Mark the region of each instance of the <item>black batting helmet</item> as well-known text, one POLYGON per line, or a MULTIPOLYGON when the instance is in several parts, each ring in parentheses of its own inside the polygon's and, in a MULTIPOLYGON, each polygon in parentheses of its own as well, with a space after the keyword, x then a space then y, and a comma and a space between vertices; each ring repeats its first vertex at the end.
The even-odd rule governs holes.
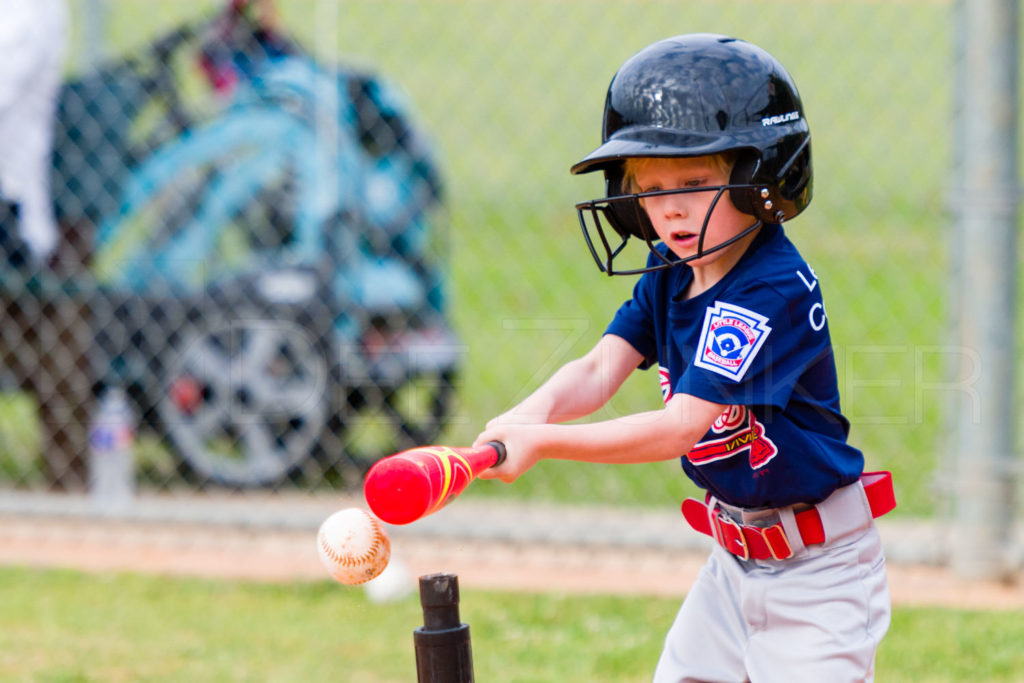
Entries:
POLYGON ((743 235, 766 223, 780 223, 797 215, 809 204, 812 194, 812 173, 809 129, 795 83, 779 61, 761 48, 739 39, 713 34, 686 34, 658 41, 626 60, 613 77, 606 96, 601 145, 571 168, 573 174, 602 170, 606 180, 606 197, 576 204, 586 241, 600 269, 609 274, 633 274, 678 265, 724 247, 728 243, 704 248, 702 231, 698 253, 686 259, 671 259, 654 249, 656 236, 636 196, 623 188, 624 160, 635 157, 693 157, 732 152, 736 160, 727 186, 721 187, 738 210, 755 218, 743 235), (630 237, 642 238, 661 261, 655 265, 631 270, 615 270, 612 264, 630 237), (607 256, 600 258, 587 225, 588 215, 607 256), (618 245, 610 243, 603 227, 607 222, 619 237, 618 245))

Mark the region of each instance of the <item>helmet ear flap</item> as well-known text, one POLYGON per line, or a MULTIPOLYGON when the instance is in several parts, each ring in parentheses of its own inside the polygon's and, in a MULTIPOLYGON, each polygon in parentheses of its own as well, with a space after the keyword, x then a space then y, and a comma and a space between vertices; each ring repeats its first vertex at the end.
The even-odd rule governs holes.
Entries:
MULTIPOLYGON (((752 216, 765 223, 781 223, 800 211, 784 195, 778 178, 767 179, 762 176, 763 159, 756 150, 744 150, 735 162, 730 178, 730 185, 749 186, 730 188, 730 199, 737 210, 752 216)), ((806 186, 808 179, 803 179, 802 185, 806 186)))
MULTIPOLYGON (((624 238, 634 237, 647 241, 653 241, 658 238, 646 213, 637 198, 630 200, 608 202, 605 216, 616 232, 624 238)), ((613 197, 621 196, 625 194, 632 194, 623 188, 624 173, 623 164, 605 169, 606 185, 606 197, 613 197)))
MULTIPOLYGON (((760 156, 753 150, 746 150, 741 152, 734 163, 729 181, 730 185, 749 185, 754 182, 754 178, 761 164, 760 156)), ((758 191, 753 188, 743 187, 729 189, 729 198, 736 209, 743 213, 759 217, 757 206, 759 202, 758 191)))
POLYGON ((802 199, 804 207, 809 202, 813 175, 812 171, 810 141, 810 137, 805 137, 797 147, 796 151, 786 164, 783 174, 779 179, 780 194, 785 200, 799 203, 802 199))

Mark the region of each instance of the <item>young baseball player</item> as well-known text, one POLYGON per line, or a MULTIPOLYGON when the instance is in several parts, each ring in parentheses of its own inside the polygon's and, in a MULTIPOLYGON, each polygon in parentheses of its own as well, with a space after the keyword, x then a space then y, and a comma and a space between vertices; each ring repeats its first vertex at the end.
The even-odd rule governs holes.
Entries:
POLYGON ((554 458, 603 463, 638 463, 680 458, 684 472, 707 492, 704 500, 685 500, 682 513, 691 527, 714 538, 713 550, 666 637, 654 681, 871 681, 876 649, 889 625, 890 606, 882 547, 873 519, 895 506, 889 473, 864 474, 862 453, 847 443, 849 424, 841 413, 833 354, 819 280, 780 226, 801 212, 811 200, 812 178, 809 130, 794 82, 776 58, 750 43, 718 35, 694 34, 667 39, 646 47, 623 64, 610 83, 603 120, 603 144, 572 168, 573 173, 603 171, 608 196, 577 205, 589 249, 604 273, 640 275, 631 299, 621 305, 603 336, 588 354, 565 365, 521 404, 490 422, 476 443, 498 440, 506 443, 507 461, 480 476, 512 482, 541 459, 554 458), (602 407, 635 369, 658 366, 664 409, 599 422, 564 424, 602 407), (630 238, 646 243, 646 265, 618 266, 630 238))

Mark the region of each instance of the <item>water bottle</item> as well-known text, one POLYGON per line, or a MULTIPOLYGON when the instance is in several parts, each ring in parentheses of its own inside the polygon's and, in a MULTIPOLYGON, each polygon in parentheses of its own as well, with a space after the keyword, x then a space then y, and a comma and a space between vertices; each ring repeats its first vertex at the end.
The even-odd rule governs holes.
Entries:
POLYGON ((118 387, 111 387, 104 391, 89 429, 89 493, 95 507, 103 512, 122 512, 130 507, 134 494, 134 455, 135 425, 133 412, 124 391, 118 387))

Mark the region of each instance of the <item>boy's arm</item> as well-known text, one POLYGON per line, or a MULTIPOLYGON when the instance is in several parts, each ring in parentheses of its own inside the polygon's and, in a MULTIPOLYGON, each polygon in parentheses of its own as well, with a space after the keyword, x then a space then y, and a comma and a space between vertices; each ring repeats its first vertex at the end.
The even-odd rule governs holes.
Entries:
POLYGON ((618 464, 650 462, 673 459, 688 453, 724 410, 726 406, 683 394, 675 395, 663 409, 630 415, 602 422, 567 425, 550 423, 574 419, 591 413, 605 403, 643 358, 623 339, 607 334, 589 354, 561 368, 540 388, 515 408, 490 422, 484 432, 476 438, 477 444, 495 440, 504 442, 509 456, 503 464, 481 473, 480 478, 497 478, 510 483, 541 459, 559 459, 618 464))

